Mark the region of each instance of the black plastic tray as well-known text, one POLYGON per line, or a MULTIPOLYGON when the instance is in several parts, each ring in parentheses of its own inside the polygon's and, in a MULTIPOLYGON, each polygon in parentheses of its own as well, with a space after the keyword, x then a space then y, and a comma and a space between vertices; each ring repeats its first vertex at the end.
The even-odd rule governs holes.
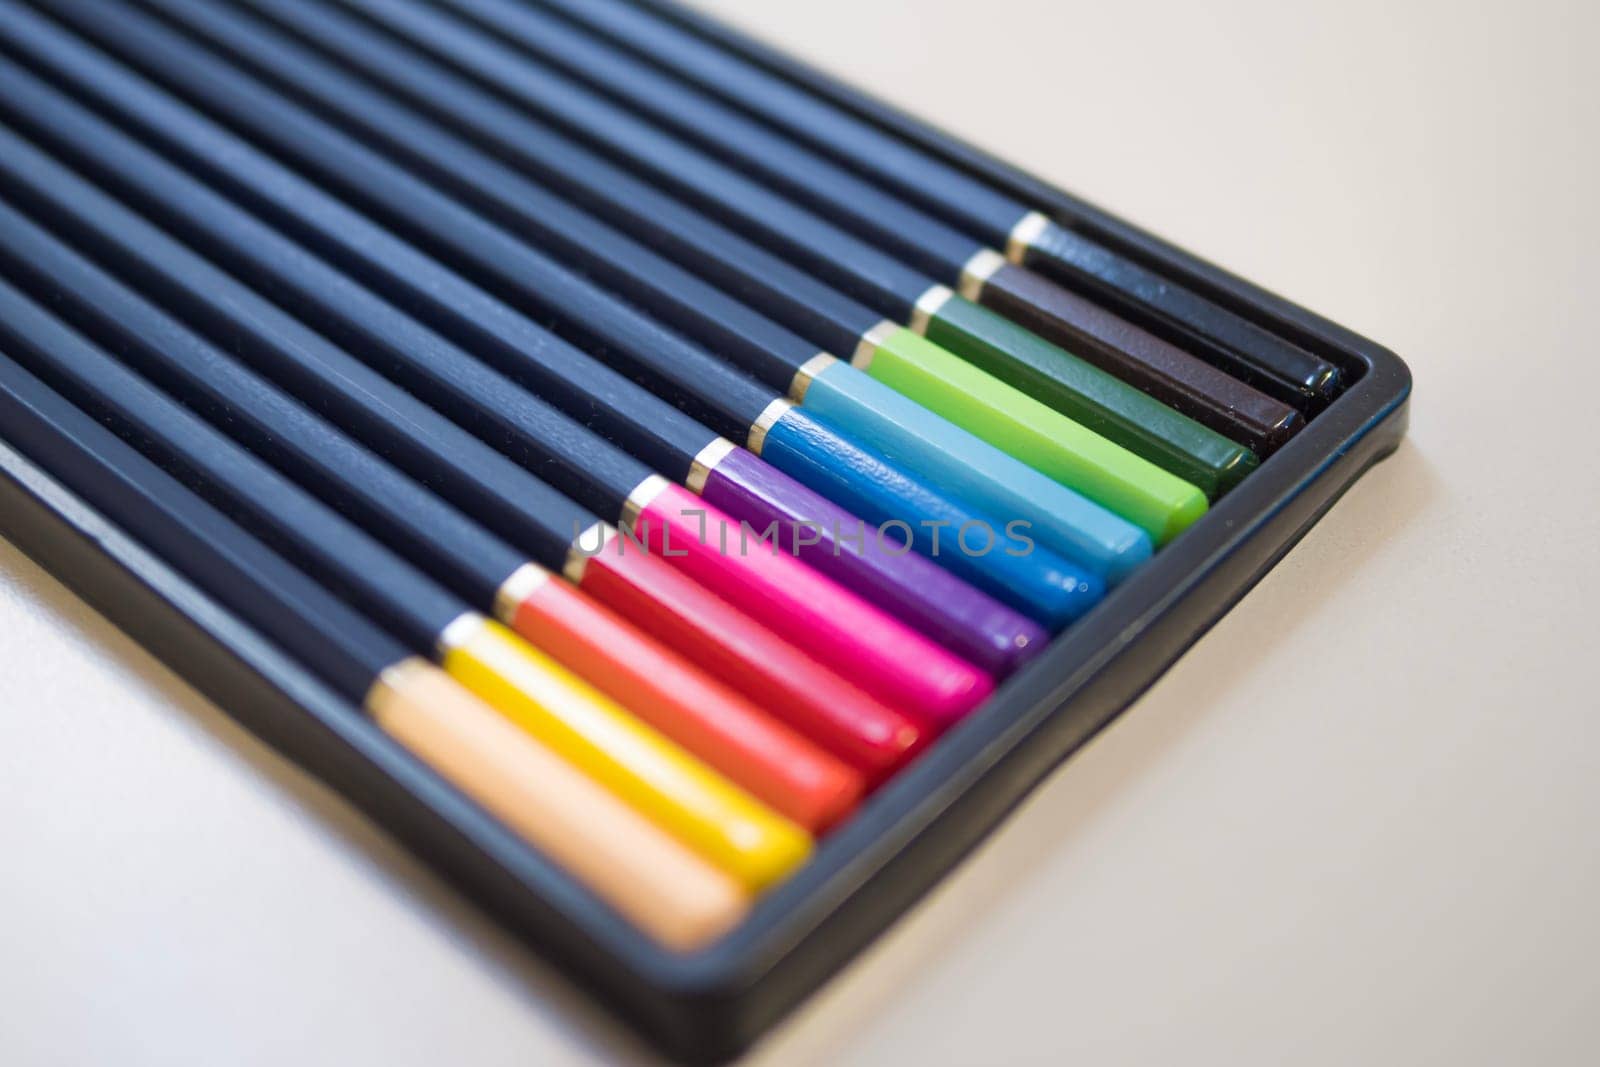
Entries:
POLYGON ((1052 769, 1121 712, 1269 570, 1366 468, 1395 449, 1404 431, 1411 383, 1408 368, 1392 353, 698 15, 651 0, 647 4, 1013 192, 1059 219, 1339 365, 1352 384, 1298 436, 996 694, 993 699, 860 809, 794 878, 762 899, 742 927, 701 953, 683 957, 658 948, 428 771, 320 683, 88 507, 0 438, 0 532, 258 736, 328 782, 540 955, 562 967, 670 1056, 689 1061, 725 1060, 745 1048, 849 960, 931 887, 1052 769))

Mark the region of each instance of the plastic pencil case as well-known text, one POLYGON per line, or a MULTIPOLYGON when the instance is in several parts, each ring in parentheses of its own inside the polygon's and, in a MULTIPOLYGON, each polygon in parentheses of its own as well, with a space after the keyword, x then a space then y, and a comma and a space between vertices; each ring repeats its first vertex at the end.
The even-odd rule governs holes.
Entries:
POLYGON ((867 801, 790 880, 762 897, 742 925, 704 950, 686 956, 666 950, 616 917, 565 873, 448 786, 314 678, 0 439, 0 532, 257 735, 330 784, 538 954, 557 964, 665 1052, 686 1061, 722 1060, 738 1053, 799 1003, 926 892, 1053 768, 1120 713, 1263 576, 1369 466, 1396 448, 1406 426, 1410 373, 1394 354, 724 27, 674 6, 647 3, 652 8, 1031 204, 1056 220, 1337 366, 1346 384, 1342 392, 1299 433, 1187 531, 1005 683, 992 699, 867 801))

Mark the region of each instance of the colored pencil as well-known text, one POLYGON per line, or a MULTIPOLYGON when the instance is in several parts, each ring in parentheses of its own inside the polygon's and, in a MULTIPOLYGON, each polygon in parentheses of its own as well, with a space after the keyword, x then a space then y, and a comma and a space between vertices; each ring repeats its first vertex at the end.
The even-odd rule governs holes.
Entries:
MULTIPOLYGON (((352 66, 369 72, 415 105, 407 108, 261 23, 199 0, 159 0, 162 11, 305 102, 318 101, 318 116, 342 123, 489 217, 582 270, 665 322, 780 390, 793 390, 801 369, 818 357, 818 341, 779 325, 530 180, 452 132, 457 129, 492 142, 491 148, 542 180, 554 171, 556 186, 587 188, 611 170, 626 184, 638 184, 545 127, 526 119, 471 83, 350 18, 291 0, 262 0, 278 20, 352 66), (439 114, 449 128, 421 117, 422 107, 439 114)), ((1081 372, 1055 408, 1217 497, 1256 464, 1252 452, 1101 372, 1056 353, 1081 372)), ((847 417, 850 430, 864 437, 894 437, 882 446, 925 469, 954 452, 946 466, 971 470, 969 454, 994 448, 938 418, 925 436, 908 433, 907 398, 867 379, 832 389, 834 418, 847 417)), ((666 215, 688 239, 679 258, 695 270, 705 270, 703 246, 745 241, 688 208, 646 188, 642 199, 630 188, 601 207, 607 219, 651 209, 650 201, 666 200, 666 215)), ((848 356, 880 318, 857 304, 844 317, 867 325, 825 347, 830 354, 848 356)), ((907 335, 890 344, 947 365, 952 358, 907 335)), ((749 301, 749 288, 773 284, 759 268, 738 277, 732 290, 749 301)), ((831 381, 864 377, 846 364, 833 364, 824 373, 831 381)), ((1025 330, 1006 324, 1006 334, 1022 341, 1018 351, 1037 349, 1025 330)), ((794 314, 813 321, 819 314, 805 305, 794 314)), ((1051 356, 1035 352, 1041 366, 1051 356)))
POLYGON ((0 354, 0 417, 9 438, 73 493, 186 576, 212 598, 310 670, 339 697, 365 712, 387 735, 648 934, 675 950, 696 949, 733 927, 748 909, 748 898, 738 884, 516 727, 445 674, 313 581, 10 359, 0 354))
POLYGON ((809 837, 555 663, 404 562, 385 547, 119 364, 112 356, 46 312, 8 282, 0 281, 0 343, 17 362, 74 403, 111 424, 120 436, 182 477, 208 500, 271 539, 272 546, 335 591, 356 603, 416 653, 433 653, 451 676, 751 891, 786 877, 809 853, 809 837))
MULTIPOLYGON (((1031 210, 1029 206, 746 64, 616 0, 594 4, 565 0, 560 5, 567 17, 617 33, 620 23, 643 23, 629 41, 683 77, 682 81, 616 58, 607 63, 586 40, 529 8, 502 0, 447 0, 513 40, 527 52, 575 71, 676 132, 720 154, 783 192, 954 284, 950 274, 960 274, 986 246, 1134 316, 1147 319, 1184 346, 1280 399, 1315 411, 1337 392, 1340 376, 1331 364, 1031 210), (738 110, 684 82, 738 94, 738 110), (663 54, 677 48, 677 62, 663 54), (701 46, 686 50, 685 39, 701 46)), ((1044 305, 1039 312, 1070 322, 1070 311, 1044 305)))
MULTIPOLYGON (((712 501, 775 511, 801 496, 799 486, 779 476, 641 388, 566 346, 517 314, 140 79, 20 9, 0 27, 54 79, 67 80, 157 136, 169 154, 183 156, 291 226, 295 232, 486 357, 524 379, 536 372, 541 391, 660 470, 669 470, 712 501)), ((942 520, 954 530, 975 517, 928 487, 792 413, 784 413, 764 438, 773 453, 801 477, 844 499, 869 522, 942 520)), ((208 241, 191 226, 215 215, 215 197, 197 195, 167 221, 239 272, 254 274, 268 268, 298 299, 297 314, 329 319, 321 328, 343 333, 361 294, 257 226, 247 240, 208 241)), ((1047 550, 1022 556, 946 554, 945 562, 994 593, 1049 621, 1072 618, 1098 596, 1097 584, 1047 550)), ((1002 624, 990 607, 929 580, 899 584, 937 595, 945 618, 964 624, 997 654, 1015 656, 1020 628, 1002 624)), ((36 137, 72 130, 79 144, 119 144, 116 133, 59 100, 36 121, 36 137)), ((140 164, 107 168, 107 180, 139 180, 157 171, 147 154, 127 156, 140 164)), ((716 382, 733 404, 750 389, 741 376, 716 382)), ((826 519, 803 499, 788 512, 796 517, 826 519)), ((762 417, 770 403, 758 395, 752 420, 762 417)), ((656 330, 646 337, 673 344, 672 336, 656 330)), ((862 554, 884 567, 882 553, 862 554)), ((926 546, 927 530, 918 528, 919 547, 926 546)), ((235 211, 224 228, 242 225, 235 211)), ((767 521, 750 513, 753 525, 767 521)))
POLYGON ((215 425, 381 537, 391 547, 479 609, 493 614, 520 635, 769 806, 815 834, 847 814, 864 787, 859 775, 750 704, 486 530, 113 279, 0 201, 0 266, 39 300, 53 295, 52 311, 77 330, 119 353, 125 362, 212 419, 215 425))
MULTIPOLYGON (((1161 542, 1170 539, 1206 510, 1206 498, 1195 486, 1134 451, 1142 447, 1168 445, 1167 435, 1150 433, 1145 424, 1182 423, 1182 433, 1192 439, 1203 437, 1212 451, 1229 457, 1217 476, 1226 476, 1227 466, 1246 462, 1247 451, 1088 364, 1073 360, 1076 375, 1092 377, 1093 390, 1080 389, 1071 394, 1078 406, 1092 413, 1097 429, 1123 437, 1120 444, 986 372, 972 361, 955 358, 937 348, 901 344, 890 359, 874 361, 874 352, 863 352, 858 365, 950 421, 1135 522, 1161 542), (953 378, 960 380, 959 391, 943 387, 953 378), (911 364, 919 373, 900 373, 911 364)), ((941 322, 955 331, 935 339, 942 345, 968 347, 962 354, 986 361, 1015 345, 1034 346, 1047 344, 1008 321, 933 286, 939 297, 935 315, 912 318, 913 328, 941 322), (955 315, 952 298, 966 311, 955 315)), ((628 146, 638 149, 648 140, 676 157, 696 156, 690 165, 718 172, 730 185, 755 186, 726 168, 636 121, 624 130, 628 117, 614 107, 593 120, 593 135, 611 141, 625 134, 628 146)), ((517 88, 531 78, 542 81, 541 93, 518 96, 521 101, 535 107, 552 91, 579 95, 585 91, 570 83, 553 91, 534 67, 507 53, 499 56, 502 80, 517 88)), ((413 22, 442 17, 411 6, 378 6, 366 13, 420 34, 413 22)), ((475 55, 496 45, 486 38, 462 43, 460 26, 438 28, 451 45, 462 45, 475 55)), ((582 110, 595 111, 609 107, 591 93, 582 110)), ((1183 448, 1161 448, 1164 457, 1191 458, 1183 448)))
MULTIPOLYGON (((640 552, 596 552, 595 546, 615 535, 594 516, 181 246, 24 142, 0 129, 0 167, 5 190, 121 268, 124 276, 195 320, 209 323, 211 335, 308 404, 328 412, 363 441, 472 512, 511 542, 691 661, 705 668, 809 738, 878 781, 917 751, 919 734, 903 717, 868 697, 655 556, 640 552)), ((571 641, 577 632, 559 624, 578 609, 559 583, 539 582, 519 568, 495 592, 496 615, 548 640, 571 641)), ((668 698, 680 675, 642 653, 627 666, 606 665, 615 686, 636 688, 639 703, 665 715, 674 707, 668 698)), ((682 729, 720 728, 737 736, 743 721, 712 694, 686 690, 682 729)), ((583 647, 570 649, 599 663, 641 652, 597 624, 583 647)), ((29 77, 0 61, 0 95, 25 89, 29 77)), ((824 782, 818 784, 816 818, 826 821, 831 805, 824 782)), ((790 774, 798 784, 808 780, 798 761, 790 774)), ((69 128, 65 113, 53 112, 58 131, 69 128)), ((328 290, 336 298, 351 299, 348 288, 328 290)), ((197 195, 188 204, 198 211, 203 198, 197 195)))

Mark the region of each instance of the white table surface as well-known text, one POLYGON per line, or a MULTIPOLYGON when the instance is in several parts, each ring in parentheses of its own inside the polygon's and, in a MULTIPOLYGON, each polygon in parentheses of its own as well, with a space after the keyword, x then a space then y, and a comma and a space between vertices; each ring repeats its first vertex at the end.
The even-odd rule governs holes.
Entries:
MULTIPOLYGON (((1411 436, 1399 453, 1366 476, 1289 558, 1114 727, 1062 770, 939 890, 753 1053, 751 1063, 1593 1064, 1597 1056, 1600 740, 1595 727, 1600 476, 1594 409, 1600 298, 1595 7, 1582 3, 1070 3, 823 0, 787 5, 718 2, 729 17, 1401 352, 1417 376, 1411 436), (1052 115, 1058 137, 1042 144, 1029 131, 1052 115), (1039 106, 1010 112, 1022 92, 1039 106)), ((0 1064, 595 1064, 639 1057, 638 1046, 323 788, 250 737, 8 546, 0 551, 0 1064)))

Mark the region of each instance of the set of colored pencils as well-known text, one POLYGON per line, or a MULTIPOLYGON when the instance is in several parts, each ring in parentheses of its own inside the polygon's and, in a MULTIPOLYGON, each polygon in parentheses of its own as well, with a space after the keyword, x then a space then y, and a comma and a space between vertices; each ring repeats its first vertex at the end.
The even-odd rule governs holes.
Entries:
POLYGON ((810 92, 631 0, 0 0, 0 427, 6 439, 357 707, 387 734, 662 945, 691 951, 721 936, 871 796, 1287 442, 1341 387, 1337 369, 810 92))

